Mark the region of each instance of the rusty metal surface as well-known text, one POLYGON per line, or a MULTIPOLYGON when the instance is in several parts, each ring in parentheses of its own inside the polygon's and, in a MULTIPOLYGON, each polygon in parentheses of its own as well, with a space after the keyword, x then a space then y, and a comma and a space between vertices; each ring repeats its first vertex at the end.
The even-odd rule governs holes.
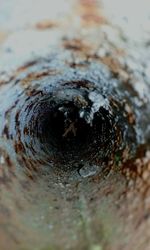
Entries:
POLYGON ((124 3, 116 0, 110 1, 83 0, 71 1, 58 0, 54 2, 46 0, 40 1, 0 0, 0 7, 0 250, 6 250, 10 249, 19 250, 81 249, 98 250, 142 250, 148 250, 150 245, 150 127, 150 28, 150 4, 146 1, 137 3, 133 1, 124 3), (130 8, 136 5, 137 12, 133 19, 134 11, 130 8))

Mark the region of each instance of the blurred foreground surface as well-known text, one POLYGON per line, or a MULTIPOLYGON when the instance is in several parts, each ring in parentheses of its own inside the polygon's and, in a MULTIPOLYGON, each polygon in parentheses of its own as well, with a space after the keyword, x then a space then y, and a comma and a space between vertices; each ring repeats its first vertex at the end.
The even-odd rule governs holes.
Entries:
MULTIPOLYGON (((94 0, 81 0, 77 1, 54 0, 23 1, 17 0, 0 0, 0 120, 0 246, 0 250, 35 250, 68 249, 111 250, 149 250, 150 244, 150 126, 147 122, 150 118, 148 107, 150 100, 150 3, 146 1, 133 1, 106 0, 101 2, 94 0), (24 170, 22 163, 16 156, 16 152, 20 155, 23 150, 21 145, 14 146, 15 138, 12 138, 12 129, 8 124, 17 124, 15 128, 18 134, 17 128, 18 124, 14 118, 11 109, 16 108, 17 98, 28 88, 29 84, 33 85, 42 79, 51 61, 53 62, 53 68, 48 68, 50 76, 56 74, 61 77, 59 61, 65 63, 72 70, 81 71, 81 76, 87 64, 93 63, 97 64, 103 63, 115 79, 124 83, 135 97, 136 107, 142 110, 138 117, 142 117, 141 129, 138 136, 144 138, 135 157, 124 164, 117 155, 111 167, 106 168, 97 174, 95 168, 85 166, 79 173, 75 170, 63 172, 63 168, 52 171, 47 167, 38 169, 38 165, 24 170), (42 76, 37 65, 37 75, 33 66, 46 58, 49 60, 42 69, 42 76), (57 53, 58 67, 54 59, 57 53), (20 74, 23 80, 20 88, 20 74)), ((127 106, 130 122, 133 118, 131 113, 127 106)), ((34 94, 30 92, 28 98, 34 94)), ((130 154, 127 150, 124 154, 130 154)))

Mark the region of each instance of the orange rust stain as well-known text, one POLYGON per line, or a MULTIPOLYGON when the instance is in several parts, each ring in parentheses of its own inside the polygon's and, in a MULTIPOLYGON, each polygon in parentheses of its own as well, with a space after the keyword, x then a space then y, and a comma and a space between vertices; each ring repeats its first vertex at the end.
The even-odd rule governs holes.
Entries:
POLYGON ((125 56, 126 54, 124 49, 120 48, 116 48, 115 51, 116 57, 117 55, 120 56, 125 56))
POLYGON ((102 24, 107 23, 107 22, 103 15, 102 14, 102 9, 100 5, 96 0, 79 0, 79 14, 84 25, 98 25, 102 24))
POLYGON ((28 75, 25 79, 21 80, 21 85, 24 86, 28 85, 30 81, 33 81, 41 78, 45 76, 48 76, 53 75, 51 76, 58 74, 59 74, 61 73, 56 70, 50 70, 50 69, 47 71, 37 72, 28 74, 28 75))
POLYGON ((2 31, 0 31, 0 44, 2 44, 5 40, 7 37, 7 33, 6 33, 2 31))
POLYGON ((90 51, 91 49, 90 45, 89 45, 81 40, 79 39, 73 39, 71 40, 65 40, 63 43, 64 48, 70 50, 72 50, 78 52, 83 52, 85 53, 90 51))
MULTIPOLYGON (((28 85, 29 81, 30 81, 42 78, 42 77, 47 76, 59 74, 61 74, 61 72, 54 69, 49 69, 45 70, 41 72, 32 73, 28 74, 28 75, 25 79, 21 80, 21 84, 24 85, 28 85)), ((21 73, 25 71, 29 68, 36 64, 38 62, 36 61, 32 61, 20 67, 15 71, 13 73, 8 80, 0 80, 0 86, 2 86, 2 85, 7 83, 13 80, 21 73)))
POLYGON ((35 79, 42 78, 43 76, 54 75, 58 74, 58 71, 54 70, 49 70, 51 69, 45 71, 32 73, 27 76, 28 80, 29 80, 32 79, 30 80, 35 79))
POLYGON ((32 61, 22 66, 17 69, 16 74, 16 76, 18 72, 19 73, 26 70, 26 69, 31 67, 32 66, 36 64, 36 61, 32 61))
MULTIPOLYGON (((126 176, 127 180, 127 188, 128 190, 127 195, 132 199, 137 195, 141 197, 142 202, 138 204, 143 206, 144 205, 143 210, 145 214, 147 208, 149 212, 150 204, 149 196, 150 194, 150 159, 149 154, 150 156, 150 151, 145 150, 146 145, 144 145, 140 147, 134 160, 132 159, 125 163, 125 165, 123 167, 123 174, 126 176)), ((142 222, 143 218, 141 218, 140 223, 142 222)))
POLYGON ((119 74, 120 70, 123 70, 121 65, 117 59, 118 58, 113 58, 110 56, 106 56, 101 58, 101 62, 108 66, 113 73, 115 74, 119 74))
POLYGON ((25 152, 25 150, 24 146, 20 140, 19 142, 15 142, 14 146, 15 150, 16 153, 25 152))
POLYGON ((36 29, 41 30, 49 29, 54 28, 58 26, 58 24, 53 22, 54 21, 48 20, 43 20, 39 22, 35 25, 35 27, 36 29))
POLYGON ((130 124, 134 125, 136 123, 136 119, 135 115, 132 110, 128 103, 126 103, 125 106, 125 112, 126 110, 128 120, 130 124))
POLYGON ((104 18, 94 14, 90 13, 86 13, 82 15, 82 18, 85 22, 90 24, 91 23, 98 24, 102 24, 106 23, 106 20, 104 18))

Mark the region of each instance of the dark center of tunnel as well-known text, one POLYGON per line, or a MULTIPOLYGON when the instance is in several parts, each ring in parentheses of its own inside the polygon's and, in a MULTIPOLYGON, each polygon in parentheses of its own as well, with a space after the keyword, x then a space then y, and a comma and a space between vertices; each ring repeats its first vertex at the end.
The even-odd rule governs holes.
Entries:
MULTIPOLYGON (((58 159, 61 161, 63 159, 65 163, 70 162, 74 162, 82 160, 91 161, 98 161, 107 157, 109 152, 109 148, 113 143, 115 135, 114 130, 112 125, 112 121, 110 121, 109 112, 103 108, 100 108, 98 112, 95 113, 91 122, 92 123, 88 123, 85 117, 80 117, 80 108, 76 107, 74 103, 70 101, 71 102, 63 103, 60 105, 54 105, 51 109, 44 113, 38 121, 40 124, 40 132, 38 135, 39 140, 42 145, 46 144, 44 149, 47 153, 49 155, 53 154, 58 159)), ((85 113, 86 116, 86 110, 85 113)))
POLYGON ((25 164, 33 159, 34 163, 38 162, 45 165, 53 165, 64 168, 66 167, 73 168, 83 162, 89 164, 95 164, 100 165, 109 160, 111 155, 116 149, 116 145, 117 137, 116 132, 115 119, 108 107, 105 107, 108 100, 103 97, 100 91, 93 91, 94 98, 90 96, 92 91, 85 88, 71 88, 69 89, 65 88, 62 90, 56 90, 52 93, 48 93, 42 96, 32 96, 25 104, 24 110, 19 115, 19 125, 21 129, 20 135, 22 135, 21 139, 24 149, 25 147, 23 158, 25 159, 25 164))

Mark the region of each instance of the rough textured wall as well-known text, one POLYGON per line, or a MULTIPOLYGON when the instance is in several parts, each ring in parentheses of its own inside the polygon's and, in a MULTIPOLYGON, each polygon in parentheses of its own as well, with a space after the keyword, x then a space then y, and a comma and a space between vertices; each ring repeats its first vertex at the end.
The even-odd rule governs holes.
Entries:
POLYGON ((0 0, 0 7, 0 250, 6 250, 10 249, 19 250, 81 249, 98 250, 148 250, 150 245, 150 146, 150 37, 150 4, 146 1, 128 1, 106 0, 102 2, 94 0, 66 1, 60 0, 54 1, 46 0, 40 1, 0 0))

